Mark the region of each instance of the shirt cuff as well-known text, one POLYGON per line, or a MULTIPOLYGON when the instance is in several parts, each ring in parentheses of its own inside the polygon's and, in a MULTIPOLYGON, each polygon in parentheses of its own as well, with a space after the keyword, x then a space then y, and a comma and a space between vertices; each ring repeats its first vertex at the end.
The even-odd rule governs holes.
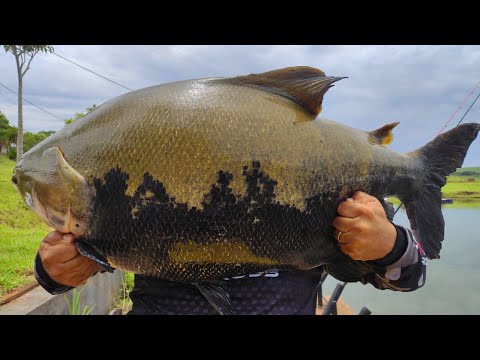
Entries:
POLYGON ((420 249, 412 233, 409 229, 405 229, 400 227, 400 228, 405 235, 407 242, 407 247, 404 253, 397 261, 392 264, 386 266, 387 269, 391 269, 404 268, 415 264, 419 261, 419 257, 425 259, 423 252, 420 249))
POLYGON ((390 252, 384 257, 380 259, 374 260, 371 262, 375 265, 383 267, 389 267, 399 261, 407 251, 408 245, 407 237, 403 230, 397 225, 393 224, 395 226, 397 234, 396 240, 394 246, 390 252))

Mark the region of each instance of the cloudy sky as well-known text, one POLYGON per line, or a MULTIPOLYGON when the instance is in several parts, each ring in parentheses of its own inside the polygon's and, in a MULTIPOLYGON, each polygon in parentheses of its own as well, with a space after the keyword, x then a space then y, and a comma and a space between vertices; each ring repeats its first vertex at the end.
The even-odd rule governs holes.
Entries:
MULTIPOLYGON (((480 46, 285 46, 200 46, 146 46, 90 46, 54 46, 57 53, 129 88, 136 89, 166 82, 195 78, 232 76, 267 71, 287 66, 306 65, 323 69, 327 75, 349 77, 337 83, 326 95, 321 116, 355 127, 367 130, 378 128, 386 123, 399 121, 392 148, 398 151, 411 151, 430 141, 480 80, 480 46)), ((40 54, 35 59, 24 80, 24 98, 58 116, 52 116, 24 103, 25 129, 29 131, 57 130, 63 127, 63 120, 94 104, 98 105, 128 91, 80 68, 52 54, 40 54)), ((18 90, 14 57, 1 51, 0 56, 0 82, 13 90, 18 90)), ((17 120, 16 96, 0 86, 0 109, 15 125, 17 120)), ((480 138, 471 147, 463 166, 480 166, 480 138)), ((478 87, 445 130, 455 126, 480 91, 478 87)), ((480 122, 480 99, 472 108, 463 122, 480 122)))

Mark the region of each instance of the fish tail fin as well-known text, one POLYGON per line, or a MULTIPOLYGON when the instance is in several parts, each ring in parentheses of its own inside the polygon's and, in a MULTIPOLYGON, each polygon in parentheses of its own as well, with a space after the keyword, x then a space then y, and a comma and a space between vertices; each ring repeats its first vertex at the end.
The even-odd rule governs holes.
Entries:
POLYGON ((457 168, 461 167, 469 147, 476 137, 480 129, 480 124, 474 123, 466 123, 458 126, 447 132, 438 136, 424 146, 409 154, 424 161, 427 172, 424 184, 420 191, 420 197, 412 198, 399 196, 400 200, 404 203, 411 227, 416 237, 429 259, 440 258, 439 254, 444 236, 444 220, 441 208, 441 201, 442 197, 441 188, 445 185, 447 176, 454 172, 457 168))

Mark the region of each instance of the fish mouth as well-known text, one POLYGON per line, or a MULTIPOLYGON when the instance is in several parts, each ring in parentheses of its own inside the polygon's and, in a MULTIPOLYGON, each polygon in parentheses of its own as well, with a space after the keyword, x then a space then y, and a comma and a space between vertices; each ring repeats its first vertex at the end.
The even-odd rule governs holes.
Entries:
POLYGON ((34 157, 27 159, 21 159, 15 168, 11 181, 27 205, 46 223, 51 227, 63 233, 72 233, 78 236, 83 235, 87 232, 91 211, 91 200, 94 195, 93 190, 86 179, 66 161, 62 151, 57 147, 52 147, 44 150, 40 157, 34 157))
POLYGON ((31 193, 27 192, 25 194, 25 201, 28 206, 38 215, 51 227, 63 233, 68 233, 67 225, 69 221, 68 220, 66 215, 62 217, 57 214, 54 214, 50 209, 50 211, 43 205, 39 199, 34 185, 31 190, 31 193))
POLYGON ((42 204, 35 190, 35 185, 32 185, 31 193, 27 192, 25 194, 25 201, 28 206, 47 223, 50 227, 55 229, 62 233, 72 233, 78 236, 85 234, 86 225, 73 218, 71 211, 70 212, 71 207, 69 206, 66 212, 62 213, 59 212, 42 204))

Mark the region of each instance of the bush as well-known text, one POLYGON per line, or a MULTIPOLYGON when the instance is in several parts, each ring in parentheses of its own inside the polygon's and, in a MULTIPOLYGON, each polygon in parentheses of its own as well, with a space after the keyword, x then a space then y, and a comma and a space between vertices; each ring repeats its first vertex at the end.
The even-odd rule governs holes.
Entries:
POLYGON ((479 176, 480 174, 480 173, 479 173, 475 171, 464 171, 457 174, 460 176, 479 176))
POLYGON ((9 149, 6 154, 9 159, 16 161, 16 157, 17 151, 16 153, 16 148, 13 148, 13 147, 9 149))
MULTIPOLYGON (((24 135, 24 154, 36 145, 51 135, 55 133, 55 131, 41 131, 37 133, 25 132, 24 135)), ((7 153, 8 158, 12 160, 16 161, 16 148, 12 147, 7 153)))

